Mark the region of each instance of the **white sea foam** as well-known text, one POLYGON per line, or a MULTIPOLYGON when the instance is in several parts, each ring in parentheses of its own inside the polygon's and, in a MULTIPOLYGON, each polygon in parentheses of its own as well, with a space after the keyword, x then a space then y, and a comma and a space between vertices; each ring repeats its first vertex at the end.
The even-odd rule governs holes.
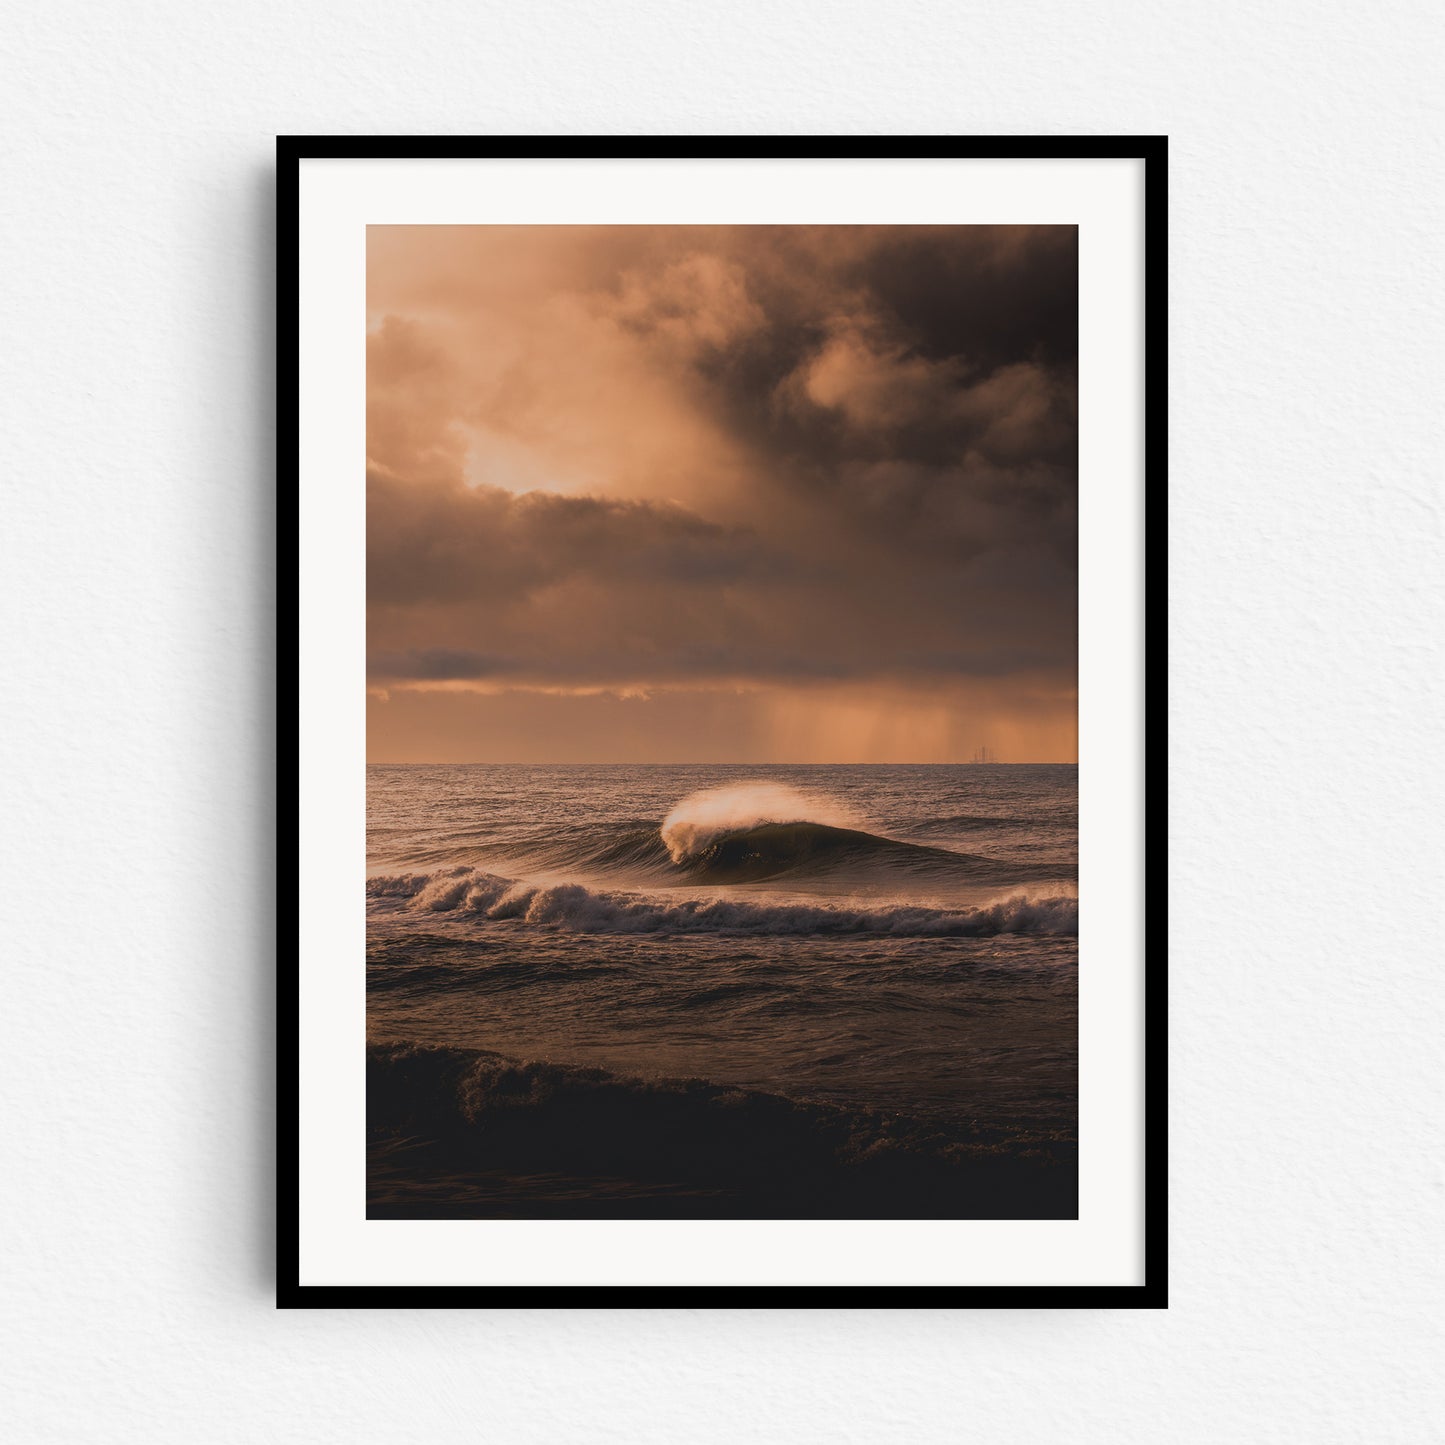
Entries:
POLYGON ((574 883, 543 884, 518 881, 469 868, 432 875, 408 875, 372 878, 367 894, 383 906, 401 906, 411 911, 462 915, 493 922, 512 921, 587 933, 732 933, 762 935, 844 934, 927 937, 983 937, 1007 934, 1071 936, 1077 933, 1077 897, 1069 896, 1034 897, 1018 894, 976 907, 948 909, 909 903, 861 907, 846 904, 820 905, 717 897, 667 900, 634 893, 598 891, 574 883))

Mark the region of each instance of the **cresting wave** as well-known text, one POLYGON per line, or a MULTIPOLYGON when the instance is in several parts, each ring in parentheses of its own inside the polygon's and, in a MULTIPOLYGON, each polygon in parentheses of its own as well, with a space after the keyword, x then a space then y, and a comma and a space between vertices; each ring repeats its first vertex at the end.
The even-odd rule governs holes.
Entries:
POLYGON ((954 850, 881 837, 867 832, 810 821, 766 822, 714 834, 689 843, 688 850, 667 844, 654 826, 629 826, 600 838, 586 836, 586 830, 533 853, 532 861, 544 868, 583 867, 671 882, 688 881, 703 884, 732 884, 796 878, 849 875, 877 878, 887 873, 1007 884, 1021 878, 1016 866, 954 850))
POLYGON ((861 831, 863 820, 835 801, 807 795, 790 786, 763 782, 730 785, 696 792, 676 803, 663 822, 659 833, 674 863, 683 863, 702 856, 719 840, 767 825, 808 825, 821 828, 861 831))
POLYGON ((379 908, 470 917, 483 921, 513 921, 590 933, 731 933, 764 935, 861 934, 901 937, 985 937, 1007 934, 1070 936, 1077 934, 1077 898, 1071 896, 1031 897, 1017 895, 979 907, 946 909, 916 904, 837 906, 720 898, 665 900, 633 893, 592 890, 576 883, 544 884, 510 879, 468 867, 435 873, 381 876, 367 880, 368 899, 379 908))
POLYGON ((673 864, 693 878, 709 882, 748 882, 798 875, 882 870, 974 876, 1001 883, 1018 879, 1014 870, 993 860, 951 850, 876 835, 867 828, 863 819, 834 799, 807 794, 787 786, 762 782, 732 785, 693 793, 674 806, 658 832, 673 864))
POLYGON ((582 823, 529 855, 527 863, 550 869, 582 867, 651 878, 707 884, 745 883, 797 877, 845 875, 874 878, 890 873, 967 880, 1002 886, 1022 881, 1025 875, 1015 865, 953 849, 875 835, 848 809, 831 799, 806 795, 782 784, 738 784, 694 793, 675 805, 659 827, 638 818, 596 830, 582 823))

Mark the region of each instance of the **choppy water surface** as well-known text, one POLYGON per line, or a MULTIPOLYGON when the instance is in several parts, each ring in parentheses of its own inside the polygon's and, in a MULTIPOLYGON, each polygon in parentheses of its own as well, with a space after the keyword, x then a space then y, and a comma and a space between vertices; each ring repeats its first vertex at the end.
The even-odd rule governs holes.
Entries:
POLYGON ((1076 770, 1071 766, 947 767, 373 767, 368 770, 368 998, 373 1215, 1072 1215, 1076 1113, 1076 770))

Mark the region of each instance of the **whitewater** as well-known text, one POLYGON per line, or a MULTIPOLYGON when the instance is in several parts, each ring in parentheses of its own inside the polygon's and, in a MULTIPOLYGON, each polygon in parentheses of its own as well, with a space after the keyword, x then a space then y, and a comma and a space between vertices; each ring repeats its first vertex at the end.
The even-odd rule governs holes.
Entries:
POLYGON ((375 1217, 892 1216, 1070 1216, 1076 1139, 1077 820, 1075 768, 1055 765, 930 767, 508 766, 372 766, 368 771, 367 944, 368 1093, 372 1140, 368 1210, 375 1217))

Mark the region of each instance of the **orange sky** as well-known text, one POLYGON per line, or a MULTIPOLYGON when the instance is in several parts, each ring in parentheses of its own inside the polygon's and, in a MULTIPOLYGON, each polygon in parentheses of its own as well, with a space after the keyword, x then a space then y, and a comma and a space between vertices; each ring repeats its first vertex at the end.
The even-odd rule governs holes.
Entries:
POLYGON ((1073 228, 371 227, 368 251, 368 754, 372 761, 533 761, 948 762, 990 747, 1003 762, 1075 759, 1076 234, 1073 228))

